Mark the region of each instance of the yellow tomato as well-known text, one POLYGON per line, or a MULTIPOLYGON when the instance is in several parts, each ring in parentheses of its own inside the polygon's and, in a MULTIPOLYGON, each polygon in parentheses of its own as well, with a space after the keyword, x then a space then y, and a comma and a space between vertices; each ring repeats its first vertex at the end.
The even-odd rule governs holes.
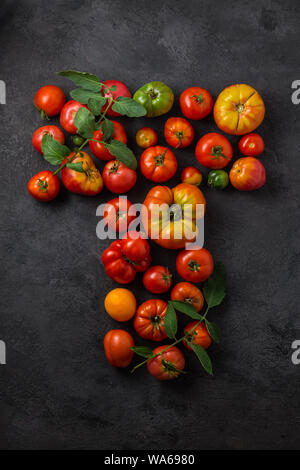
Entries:
POLYGON ((136 309, 136 299, 134 295, 130 290, 123 288, 117 288, 110 291, 106 296, 104 303, 105 309, 108 314, 114 319, 121 322, 125 322, 131 319, 135 315, 136 309))

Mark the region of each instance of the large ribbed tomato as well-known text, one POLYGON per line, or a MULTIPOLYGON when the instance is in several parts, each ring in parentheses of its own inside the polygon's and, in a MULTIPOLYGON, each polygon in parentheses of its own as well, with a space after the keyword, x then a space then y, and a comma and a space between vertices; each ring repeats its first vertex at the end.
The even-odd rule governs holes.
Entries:
POLYGON ((98 194, 102 191, 103 187, 103 181, 101 175, 99 171, 96 167, 90 155, 82 151, 73 158, 74 152, 73 152, 67 157, 69 161, 71 159, 71 163, 74 164, 82 163, 82 172, 69 168, 66 166, 62 169, 61 173, 62 179, 64 185, 69 191, 80 194, 88 196, 93 196, 98 194))

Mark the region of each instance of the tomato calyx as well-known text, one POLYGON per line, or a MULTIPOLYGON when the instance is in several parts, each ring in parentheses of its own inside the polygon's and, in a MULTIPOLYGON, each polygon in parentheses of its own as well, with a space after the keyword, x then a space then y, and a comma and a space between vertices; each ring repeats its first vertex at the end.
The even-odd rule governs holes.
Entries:
POLYGON ((126 210, 122 211, 121 212, 118 208, 116 215, 116 221, 117 221, 125 216, 123 215, 127 213, 127 211, 126 210))
POLYGON ((170 209, 170 214, 169 212, 170 220, 171 221, 177 221, 182 219, 182 211, 181 207, 177 204, 173 204, 170 209))
POLYGON ((154 315, 150 317, 151 323, 157 328, 160 323, 161 323, 162 319, 160 315, 154 315))
POLYGON ((183 131, 179 131, 175 133, 176 136, 179 142, 178 143, 177 147, 181 146, 183 138, 184 138, 184 133, 183 131))
POLYGON ((195 99, 194 100, 197 104, 205 102, 204 101, 204 99, 202 94, 200 92, 200 95, 194 95, 190 96, 195 99))
POLYGON ((176 367, 174 364, 168 361, 163 358, 162 357, 162 362, 161 362, 165 372, 168 374, 173 375, 177 375, 180 373, 185 373, 185 372, 177 368, 176 367))
POLYGON ((163 166, 165 157, 167 150, 165 150, 163 154, 161 152, 157 157, 156 155, 155 161, 155 165, 158 166, 163 166))
POLYGON ((244 104, 240 103, 239 103, 235 105, 235 108, 238 113, 240 113, 244 112, 245 108, 244 104))
POLYGON ((190 262, 189 260, 188 266, 190 270, 194 272, 198 272, 200 267, 200 264, 195 260, 191 260, 190 262))
POLYGON ((168 284, 170 284, 171 283, 172 275, 167 269, 166 272, 162 274, 162 277, 164 281, 168 284))
POLYGON ((46 193, 48 189, 48 185, 47 181, 41 179, 37 180, 39 181, 38 185, 39 187, 39 191, 42 192, 46 193))
POLYGON ((109 170, 109 174, 114 173, 116 173, 118 170, 120 162, 117 160, 115 160, 112 166, 109 170))
POLYGON ((229 158, 225 156, 222 152, 223 149, 221 145, 219 145, 212 147, 211 157, 212 156, 213 156, 212 160, 216 160, 220 157, 222 157, 229 160, 229 158))
POLYGON ((134 261, 130 259, 125 255, 122 253, 123 259, 134 266, 138 266, 139 264, 139 263, 134 261))
POLYGON ((154 92, 154 91, 155 90, 151 89, 148 91, 148 94, 153 101, 156 97, 157 99, 158 93, 154 92))

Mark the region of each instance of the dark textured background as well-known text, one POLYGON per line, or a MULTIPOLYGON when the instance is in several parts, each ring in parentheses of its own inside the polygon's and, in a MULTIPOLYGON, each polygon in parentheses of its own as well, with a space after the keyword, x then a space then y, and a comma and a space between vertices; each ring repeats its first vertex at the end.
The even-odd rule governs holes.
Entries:
MULTIPOLYGON (((300 10, 298 1, 136 1, 2 1, 0 21, 0 78, 7 83, 7 106, 0 106, 1 184, 1 262, 0 337, 7 343, 7 365, 0 367, 0 448, 207 449, 297 448, 300 444, 299 366, 293 366, 290 359, 292 341, 300 338, 299 301, 299 131, 299 108, 291 103, 291 82, 299 78, 300 10), (96 73, 101 79, 115 78, 124 81, 132 91, 149 81, 159 79, 175 90, 176 104, 171 113, 178 116, 178 95, 187 87, 196 84, 209 89, 215 97, 227 84, 248 82, 262 93, 267 109, 265 120, 259 130, 266 142, 266 151, 261 158, 267 169, 268 182, 261 191, 242 194, 231 188, 223 192, 211 192, 203 185, 208 204, 206 219, 205 246, 213 253, 215 260, 225 262, 228 275, 228 295, 224 305, 210 315, 222 328, 222 344, 209 349, 216 370, 213 378, 207 376, 193 356, 188 354, 187 375, 174 382, 158 383, 143 369, 133 375, 109 366, 103 353, 102 338, 109 329, 119 326, 103 311, 103 296, 116 285, 105 276, 99 255, 109 243, 96 238, 96 206, 112 197, 106 190, 97 198, 84 198, 62 190, 58 200, 44 206, 27 196, 26 182, 32 175, 48 166, 31 146, 31 135, 42 123, 33 105, 34 94, 40 86, 50 83, 61 85, 66 93, 75 86, 54 74, 58 71, 70 68, 96 73)), ((162 145, 163 118, 124 120, 131 147, 140 155, 134 140, 136 130, 146 124, 158 130, 162 145)), ((175 254, 153 246, 154 262, 168 265, 174 273, 175 254)), ((134 202, 141 202, 151 185, 141 177, 128 197, 134 202)), ((192 147, 186 151, 176 151, 180 168, 196 162, 192 147)), ((197 138, 216 128, 211 118, 194 123, 197 138)), ((139 279, 132 286, 140 303, 148 297, 139 279)), ((231 138, 237 156, 237 138, 231 138)), ((172 184, 179 182, 179 172, 172 184)))

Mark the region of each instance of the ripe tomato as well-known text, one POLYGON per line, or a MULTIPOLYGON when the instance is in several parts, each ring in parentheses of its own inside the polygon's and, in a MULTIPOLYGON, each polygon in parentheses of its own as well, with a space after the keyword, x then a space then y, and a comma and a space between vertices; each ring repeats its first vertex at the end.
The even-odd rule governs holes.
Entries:
POLYGON ((142 174, 148 179, 154 182, 160 183, 168 180, 173 177, 176 172, 177 168, 177 161, 175 156, 172 151, 165 147, 159 146, 147 148, 142 154, 140 160, 140 165, 142 174))
POLYGON ((172 284, 172 275, 168 269, 168 268, 161 266, 151 266, 144 274, 143 279, 143 283, 145 287, 148 291, 152 293, 159 294, 164 293, 168 291, 172 284))
POLYGON ((178 348, 174 346, 163 352, 162 351, 167 348, 167 345, 157 347, 153 350, 153 354, 160 354, 155 358, 147 360, 147 366, 149 373, 153 376, 158 380, 168 380, 176 378, 181 372, 185 366, 185 361, 184 357, 182 353, 178 348))
POLYGON ((193 140, 194 136, 194 130, 190 123, 186 119, 178 117, 171 117, 166 121, 164 129, 164 135, 166 140, 169 145, 175 148, 184 148, 189 146, 193 140))
POLYGON ((244 157, 237 160, 233 165, 230 171, 229 176, 231 184, 237 189, 241 191, 249 191, 261 188, 265 184, 266 178, 266 174, 265 169, 262 163, 257 159, 253 157, 244 157))
POLYGON ((161 341, 167 337, 164 327, 164 320, 168 305, 165 301, 158 299, 151 299, 141 304, 138 308, 135 316, 133 325, 135 330, 142 338, 154 341, 161 341))
POLYGON ((186 183, 198 186, 201 184, 202 180, 202 175, 200 171, 196 168, 192 166, 191 166, 184 168, 184 169, 181 174, 181 179, 182 183, 186 183))
POLYGON ((36 92, 35 96, 34 103, 37 108, 41 113, 43 119, 46 117, 52 117, 58 115, 62 108, 65 102, 65 97, 64 93, 60 87, 53 85, 46 85, 41 88, 36 92))
POLYGON ((263 152, 264 148, 264 142, 262 138, 259 134, 255 133, 251 133, 242 137, 239 142, 239 149, 242 154, 248 156, 257 156, 261 154, 263 152))
POLYGON ((88 109, 87 106, 79 102, 74 100, 69 100, 63 107, 60 114, 60 123, 64 130, 71 134, 77 134, 77 129, 74 124, 74 118, 77 112, 80 108, 84 107, 88 109))
POLYGON ((185 117, 194 120, 199 120, 204 118, 211 112, 213 105, 213 100, 211 94, 206 90, 202 88, 198 87, 191 87, 182 92, 180 96, 180 106, 181 110, 185 117))
POLYGON ((208 168, 215 169, 221 169, 227 166, 231 159, 232 159, 233 153, 232 147, 230 143, 227 138, 220 134, 216 133, 208 133, 199 139, 195 149, 196 157, 200 164, 208 168))
POLYGON ((134 295, 130 290, 123 288, 117 288, 112 290, 107 294, 105 298, 104 305, 106 312, 114 319, 121 322, 125 322, 131 319, 135 315, 136 309, 136 299, 134 295))
POLYGON ((215 103, 214 110, 214 118, 217 125, 223 132, 236 135, 242 135, 251 132, 259 126, 264 119, 265 111, 265 106, 262 98, 256 90, 250 86, 245 84, 237 84, 225 88, 219 95, 215 103))
POLYGON ((116 367, 125 368, 131 363, 134 353, 131 348, 134 347, 134 341, 132 337, 129 333, 125 331, 120 329, 111 330, 105 335, 104 340, 104 347, 106 356, 108 361, 112 366, 116 367))
POLYGON ((184 250, 179 253, 176 260, 176 267, 178 274, 182 277, 187 281, 195 283, 199 283, 204 281, 209 278, 213 271, 214 265, 212 256, 209 251, 203 248, 191 250, 184 250))
POLYGON ((133 262, 140 262, 144 259, 149 256, 150 252, 150 247, 147 241, 144 237, 142 233, 134 231, 130 231, 125 234, 122 239, 122 252, 125 257, 133 262))
POLYGON ((58 195, 60 187, 59 179, 57 175, 53 175, 52 171, 45 170, 38 173, 29 180, 27 186, 29 194, 34 198, 40 201, 44 202, 48 202, 54 199, 58 195))
POLYGON ((34 133, 32 139, 32 144, 35 149, 40 153, 42 154, 41 143, 44 136, 44 135, 48 135, 52 136, 53 139, 63 144, 65 143, 65 137, 62 131, 57 126, 53 125, 49 125, 47 126, 43 126, 37 129, 34 133))
POLYGON ((136 136, 136 141, 138 146, 145 149, 152 146, 156 145, 157 141, 157 133, 152 128, 146 127, 137 131, 136 136))
MULTIPOLYGON (((113 87, 111 86, 116 86, 117 88, 116 90, 112 92, 113 99, 115 100, 120 96, 127 97, 131 98, 131 93, 126 85, 120 81, 116 80, 108 80, 101 82, 109 88, 113 87)), ((102 109, 102 113, 105 112, 105 111, 109 104, 109 99, 111 96, 111 91, 104 87, 102 89, 102 94, 107 98, 108 98, 106 103, 102 109)), ((121 116, 120 114, 112 110, 111 106, 106 113, 109 116, 114 117, 121 116)))
POLYGON ((171 295, 171 300, 181 301, 194 306, 197 312, 201 311, 203 307, 204 303, 204 298, 202 293, 200 289, 194 285, 188 282, 181 282, 176 284, 172 290, 171 295))
POLYGON ((198 321, 197 320, 192 322, 185 326, 184 330, 184 334, 186 334, 195 328, 195 330, 191 332, 191 333, 188 337, 188 341, 184 340, 183 343, 184 345, 187 349, 192 350, 191 345, 190 347, 189 342, 191 342, 200 346, 205 349, 206 349, 211 345, 212 341, 212 340, 204 323, 200 323, 196 328, 195 327, 198 321))
POLYGON ((114 193, 120 194, 121 193, 127 192, 132 189, 136 182, 137 176, 136 171, 129 168, 124 164, 118 160, 110 160, 105 166, 103 170, 103 177, 104 183, 108 190, 114 193))
MULTIPOLYGON (((103 187, 103 181, 100 173, 96 167, 91 157, 85 152, 81 151, 71 162, 73 164, 82 162, 83 172, 76 171, 70 168, 65 167, 61 170, 62 180, 64 185, 69 191, 80 194, 88 196, 93 196, 98 194, 102 191, 103 187)), ((74 151, 66 158, 70 160, 74 154, 74 151)))
MULTIPOLYGON (((92 152, 95 156, 101 160, 109 161, 111 160, 115 160, 115 156, 112 155, 104 145, 103 143, 97 142, 90 140, 89 145, 92 152)), ((125 129, 122 124, 116 121, 111 121, 114 125, 114 132, 111 139, 117 140, 125 144, 127 143, 127 137, 125 129)), ((102 129, 100 129, 95 131, 93 139, 98 140, 103 140, 103 133, 102 129)))
POLYGON ((130 208, 132 207, 132 203, 125 197, 118 197, 107 202, 104 208, 103 214, 103 218, 105 218, 109 229, 115 232, 121 232, 127 231, 129 224, 135 219, 135 215, 129 215, 130 208))

